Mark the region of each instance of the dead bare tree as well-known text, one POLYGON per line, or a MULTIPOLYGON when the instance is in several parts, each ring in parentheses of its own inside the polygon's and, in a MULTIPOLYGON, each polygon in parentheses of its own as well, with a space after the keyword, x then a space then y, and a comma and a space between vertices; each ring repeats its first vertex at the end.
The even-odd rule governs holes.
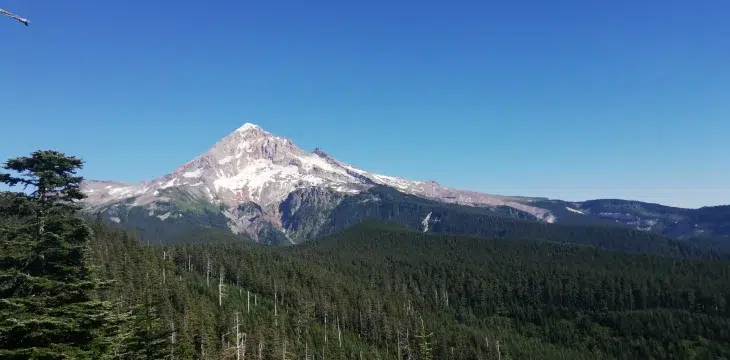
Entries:
POLYGON ((174 321, 172 322, 171 323, 171 338, 170 355, 170 359, 174 359, 174 350, 176 342, 176 337, 177 333, 176 332, 175 325, 174 321))
POLYGON ((205 338, 202 332, 200 334, 200 342, 201 352, 201 356, 203 359, 207 359, 205 349, 205 338))
POLYGON ((419 345, 420 349, 419 360, 428 360, 432 359, 432 355, 433 345, 432 341, 429 341, 433 335, 433 332, 426 334, 424 323, 422 317, 420 317, 421 327, 421 331, 419 335, 415 335, 414 337, 420 340, 419 345))
POLYGON ((14 14, 2 9, 0 9, 0 14, 7 16, 20 22, 28 26, 30 21, 27 19, 26 19, 14 14))
POLYGON ((324 324, 324 341, 326 345, 327 343, 327 312, 325 309, 324 324))
POLYGON ((166 270, 167 256, 166 251, 163 251, 163 255, 162 274, 162 280, 163 286, 166 282, 166 270))
POLYGON ((222 301, 224 294, 225 290, 224 277, 224 267, 221 267, 220 271, 219 288, 219 306, 222 306, 222 301))
POLYGON ((403 340, 402 342, 401 332, 399 328, 397 331, 397 358, 400 360, 404 359, 403 358, 402 354, 402 350, 404 347, 403 340))
POLYGON ((337 326, 338 336, 339 348, 342 348, 342 342, 340 326, 339 319, 339 315, 337 315, 337 326))
POLYGON ((287 360, 296 358, 295 354, 294 354, 290 351, 287 350, 287 341, 285 337, 282 341, 282 360, 287 360))
POLYGON ((241 360, 245 360, 246 356, 246 351, 247 337, 247 333, 242 333, 241 338, 242 347, 241 350, 241 360))
POLYGON ((239 313, 235 311, 235 321, 236 343, 236 360, 240 360, 241 359, 242 339, 242 335, 240 332, 240 328, 239 313))
POLYGON ((263 348, 264 344, 263 343, 263 339, 261 338, 259 342, 258 351, 258 360, 263 360, 263 348))
POLYGON ((210 257, 208 254, 207 260, 206 279, 206 286, 210 286, 210 275, 212 270, 211 268, 211 264, 210 257))
POLYGON ((278 309, 277 305, 278 301, 277 302, 278 296, 277 289, 276 285, 274 285, 275 289, 275 293, 274 310, 275 326, 278 326, 278 309))

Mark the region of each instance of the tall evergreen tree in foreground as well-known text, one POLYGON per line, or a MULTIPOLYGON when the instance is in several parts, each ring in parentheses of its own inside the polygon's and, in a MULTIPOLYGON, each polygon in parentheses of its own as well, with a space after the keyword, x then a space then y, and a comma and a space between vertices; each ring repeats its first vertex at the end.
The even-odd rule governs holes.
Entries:
POLYGON ((76 202, 84 198, 79 188, 82 178, 75 173, 82 167, 82 160, 54 151, 36 151, 29 157, 12 158, 5 163, 4 168, 13 172, 0 174, 0 182, 12 186, 21 185, 26 192, 3 192, 0 208, 0 359, 94 359, 102 357, 103 348, 108 344, 110 312, 108 304, 96 299, 95 293, 100 284, 93 276, 87 257, 91 229, 74 214, 79 208, 76 202))

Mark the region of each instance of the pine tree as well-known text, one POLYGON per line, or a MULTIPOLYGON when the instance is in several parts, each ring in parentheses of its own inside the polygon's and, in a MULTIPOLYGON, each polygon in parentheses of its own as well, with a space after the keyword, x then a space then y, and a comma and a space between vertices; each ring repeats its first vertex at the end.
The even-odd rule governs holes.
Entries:
POLYGON ((101 358, 111 336, 109 303, 97 300, 95 292, 100 286, 88 261, 88 242, 91 236, 91 228, 75 215, 79 208, 76 202, 84 198, 79 188, 82 178, 75 173, 82 168, 82 160, 54 151, 36 151, 29 157, 12 158, 5 163, 4 169, 13 171, 16 175, 0 173, 0 181, 10 186, 22 185, 30 193, 4 192, 0 216, 3 223, 0 229, 0 359, 26 359, 30 358, 59 359, 69 358, 78 359, 101 358))
POLYGON ((124 323, 124 330, 119 339, 118 358, 125 359, 164 359, 169 353, 169 343, 171 331, 165 324, 156 305, 157 301, 150 292, 152 284, 148 277, 146 283, 144 290, 144 298, 142 303, 134 305, 126 315, 124 323))

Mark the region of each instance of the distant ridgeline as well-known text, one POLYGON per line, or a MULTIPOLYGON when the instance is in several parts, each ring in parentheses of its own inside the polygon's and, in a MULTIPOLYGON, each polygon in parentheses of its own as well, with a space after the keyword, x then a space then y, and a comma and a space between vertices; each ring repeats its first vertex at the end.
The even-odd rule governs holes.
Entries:
MULTIPOLYGON (((707 241, 672 239, 653 232, 632 229, 622 225, 604 221, 586 224, 572 222, 551 224, 529 220, 511 208, 501 207, 495 208, 475 207, 444 203, 402 193, 390 187, 375 187, 367 191, 345 197, 332 208, 327 209, 299 206, 296 211, 288 211, 292 203, 286 200, 280 205, 283 214, 282 225, 286 233, 266 224, 267 236, 262 237, 262 242, 275 245, 291 244, 288 238, 295 238, 302 242, 308 239, 330 235, 369 219, 381 220, 401 224, 411 229, 421 231, 493 238, 526 239, 595 246, 605 249, 634 253, 652 253, 683 257, 713 258, 719 256, 724 257, 729 248, 725 242, 720 243, 707 241)), ((174 244, 178 243, 206 241, 217 233, 227 232, 226 219, 217 211, 204 210, 178 218, 168 218, 163 221, 155 217, 149 217, 142 208, 132 208, 126 215, 124 226, 139 233, 144 242, 150 241, 174 244)), ((230 240, 249 241, 249 237, 244 234, 230 235, 230 240)))
POLYGON ((105 221, 137 232, 143 241, 181 242, 181 238, 192 232, 216 229, 264 244, 289 245, 336 233, 367 218, 394 221, 422 231, 493 237, 529 237, 561 242, 574 242, 633 252, 661 252, 671 248, 685 252, 701 251, 708 249, 730 251, 730 206, 685 209, 628 200, 605 199, 576 202, 521 196, 505 196, 443 187, 434 181, 418 181, 369 172, 338 160, 321 149, 306 152, 287 138, 270 133, 259 126, 247 123, 221 139, 203 153, 162 176, 138 184, 86 179, 80 189, 87 196, 84 202, 87 214, 99 213, 105 221), (538 224, 553 223, 566 225, 619 227, 663 236, 698 245, 698 250, 669 243, 665 239, 625 231, 608 234, 611 230, 552 229, 538 224), (530 220, 537 224, 499 220, 494 217, 530 220))

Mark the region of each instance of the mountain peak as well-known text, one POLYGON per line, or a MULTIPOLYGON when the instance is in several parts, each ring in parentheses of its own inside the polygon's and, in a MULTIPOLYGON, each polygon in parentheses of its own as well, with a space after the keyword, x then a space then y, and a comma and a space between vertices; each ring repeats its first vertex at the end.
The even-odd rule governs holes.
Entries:
POLYGON ((255 124, 248 122, 247 122, 244 124, 235 131, 238 132, 244 132, 252 130, 263 130, 261 127, 255 124))
POLYGON ((261 126, 248 122, 245 123, 227 136, 220 140, 219 143, 238 143, 255 141, 268 139, 271 141, 282 141, 286 143, 292 143, 289 139, 273 134, 265 130, 261 126))
MULTIPOLYGON (((242 204, 253 202, 275 219, 279 219, 278 207, 281 201, 295 191, 305 188, 325 188, 342 196, 356 194, 375 185, 384 185, 406 193, 451 203, 472 205, 507 206, 532 213, 541 219, 548 211, 508 201, 498 196, 444 188, 433 182, 413 181, 364 171, 337 160, 318 147, 312 152, 303 151, 286 138, 269 133, 256 124, 246 122, 236 130, 217 142, 203 154, 180 166, 171 173, 140 184, 124 184, 101 182, 87 183, 84 187, 90 206, 97 207, 118 204, 149 207, 150 211, 157 209, 167 209, 174 196, 184 196, 183 202, 195 201, 216 206, 221 204, 235 210, 242 204)), ((225 217, 234 216, 229 212, 224 212, 225 217)))

